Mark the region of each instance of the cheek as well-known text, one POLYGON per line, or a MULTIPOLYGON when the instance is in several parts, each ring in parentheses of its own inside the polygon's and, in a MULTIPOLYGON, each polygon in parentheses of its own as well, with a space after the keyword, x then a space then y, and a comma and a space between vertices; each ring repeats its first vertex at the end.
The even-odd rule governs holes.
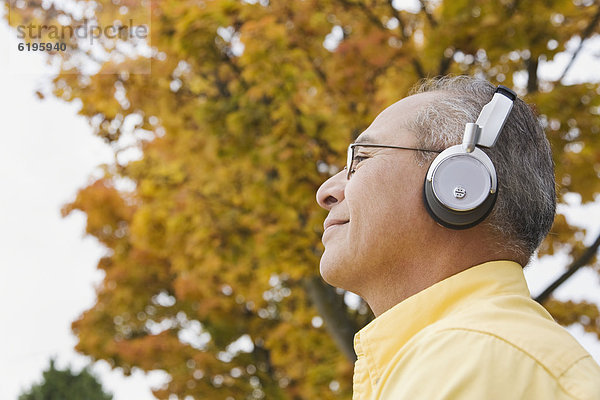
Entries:
POLYGON ((381 185, 384 189, 382 199, 391 210, 388 210, 390 215, 395 215, 399 213, 406 217, 418 214, 421 209, 424 210, 422 196, 425 172, 418 168, 408 168, 405 166, 399 166, 394 170, 398 173, 390 173, 382 175, 381 185))
POLYGON ((390 171, 403 171, 399 166, 397 169, 387 168, 373 169, 360 176, 355 176, 356 181, 352 181, 346 187, 346 197, 351 218, 354 222, 350 233, 354 238, 371 242, 375 239, 382 239, 382 235, 396 235, 398 230, 406 231, 412 225, 416 226, 425 215, 426 211, 422 203, 423 178, 420 170, 412 170, 410 174, 406 172, 391 173, 390 171))
POLYGON ((373 246, 373 242, 381 241, 381 235, 386 233, 389 228, 390 224, 395 224, 398 216, 399 203, 394 189, 386 182, 382 182, 381 176, 374 172, 355 176, 356 180, 351 181, 346 187, 346 199, 348 206, 351 222, 348 234, 352 243, 373 246))

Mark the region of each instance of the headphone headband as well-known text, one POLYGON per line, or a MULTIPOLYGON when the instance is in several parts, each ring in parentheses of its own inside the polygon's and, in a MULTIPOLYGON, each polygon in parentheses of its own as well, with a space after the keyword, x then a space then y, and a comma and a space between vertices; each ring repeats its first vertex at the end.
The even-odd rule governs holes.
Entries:
POLYGON ((481 130, 477 144, 478 146, 487 147, 493 147, 499 135, 513 106, 517 94, 505 86, 500 85, 496 90, 491 101, 483 107, 481 112, 476 122, 481 130))

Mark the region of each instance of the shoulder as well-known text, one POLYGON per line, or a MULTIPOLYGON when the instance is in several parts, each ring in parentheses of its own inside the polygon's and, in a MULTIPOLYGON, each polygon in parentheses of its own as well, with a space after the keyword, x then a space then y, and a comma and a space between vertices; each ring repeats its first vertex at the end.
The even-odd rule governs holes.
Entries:
POLYGON ((452 336, 453 340, 460 341, 462 337, 480 341, 491 340, 485 338, 495 338, 496 345, 504 348, 507 357, 511 355, 521 354, 526 356, 554 377, 560 377, 580 360, 591 357, 566 329, 556 323, 543 307, 531 299, 518 296, 506 296, 493 299, 483 306, 474 307, 441 320, 429 327, 429 332, 423 332, 425 337, 431 334, 435 336, 452 336))
POLYGON ((600 399, 600 369, 588 353, 561 327, 547 318, 518 315, 508 315, 499 308, 493 310, 492 316, 478 310, 442 320, 421 331, 398 352, 382 378, 381 399, 424 398, 439 399, 485 398, 490 399, 521 398, 570 399, 600 399))

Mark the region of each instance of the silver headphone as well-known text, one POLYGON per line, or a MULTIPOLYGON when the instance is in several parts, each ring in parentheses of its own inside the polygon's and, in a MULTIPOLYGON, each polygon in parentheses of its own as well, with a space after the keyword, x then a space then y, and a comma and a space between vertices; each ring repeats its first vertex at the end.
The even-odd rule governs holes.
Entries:
POLYGON ((427 210, 436 222, 450 229, 464 229, 472 227, 480 223, 489 215, 496 201, 498 189, 497 177, 494 165, 490 159, 479 147, 492 147, 496 142, 517 97, 515 93, 507 87, 500 85, 496 90, 491 101, 484 106, 476 122, 466 124, 462 144, 450 147, 442 152, 434 159, 427 172, 424 185, 424 201, 427 210))

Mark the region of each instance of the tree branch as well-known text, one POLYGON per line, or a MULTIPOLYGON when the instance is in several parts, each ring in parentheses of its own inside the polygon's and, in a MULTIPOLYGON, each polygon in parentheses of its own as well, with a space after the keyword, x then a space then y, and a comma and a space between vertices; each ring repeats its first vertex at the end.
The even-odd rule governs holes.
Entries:
POLYGON ((578 270, 582 267, 587 265, 592 259, 600 246, 600 234, 593 244, 585 250, 583 254, 570 265, 565 273, 564 273, 550 285, 541 294, 537 296, 534 300, 541 304, 545 302, 555 290, 578 270))
POLYGON ((379 28, 384 30, 388 30, 387 29, 378 16, 373 13, 370 7, 360 1, 355 3, 347 0, 339 0, 342 4, 348 7, 357 7, 361 9, 361 10, 371 22, 375 24, 379 28))
POLYGON ((438 76, 439 75, 441 76, 446 74, 454 58, 450 57, 446 57, 445 55, 442 55, 442 59, 440 61, 438 76))
MULTIPOLYGON (((406 32, 406 26, 402 17, 397 9, 393 5, 393 0, 388 0, 388 4, 391 11, 394 17, 398 20, 399 26, 400 34, 403 40, 403 41, 407 41, 411 39, 406 32)), ((412 64, 419 78, 422 79, 426 77, 421 62, 416 58, 412 58, 412 64)))
MULTIPOLYGON (((340 0, 341 3, 348 7, 357 7, 361 9, 365 14, 369 20, 373 22, 378 28, 385 31, 389 31, 388 29, 378 16, 373 13, 372 10, 363 3, 359 2, 353 2, 346 0, 340 0)), ((399 22, 399 28, 401 36, 405 42, 410 39, 407 35, 405 31, 405 27, 404 22, 401 16, 398 11, 392 5, 392 0, 387 0, 390 7, 395 18, 397 18, 399 22)), ((425 78, 426 75, 422 66, 420 62, 417 58, 412 58, 412 64, 419 78, 425 78)))
POLYGON ((573 54, 569 62, 560 77, 557 81, 560 82, 564 78, 576 59, 583 47, 584 42, 594 31, 596 26, 600 20, 600 6, 596 13, 584 31, 582 35, 581 40, 579 45, 573 54))
POLYGON ((433 28, 437 27, 438 23, 437 22, 433 16, 427 9, 427 5, 425 1, 426 0, 420 0, 421 8, 430 24, 433 28))
POLYGON ((527 89, 528 93, 535 93, 538 89, 538 78, 537 73, 539 60, 538 62, 538 56, 531 55, 531 56, 526 62, 526 64, 528 75, 527 89))
POLYGON ((312 302, 316 307, 319 314, 323 319, 325 327, 329 334, 333 339, 337 346, 350 362, 356 362, 356 357, 353 346, 354 335, 358 330, 358 328, 353 320, 348 315, 344 301, 343 296, 339 295, 332 286, 328 285, 318 276, 314 276, 304 280, 304 285, 308 295, 312 302))

